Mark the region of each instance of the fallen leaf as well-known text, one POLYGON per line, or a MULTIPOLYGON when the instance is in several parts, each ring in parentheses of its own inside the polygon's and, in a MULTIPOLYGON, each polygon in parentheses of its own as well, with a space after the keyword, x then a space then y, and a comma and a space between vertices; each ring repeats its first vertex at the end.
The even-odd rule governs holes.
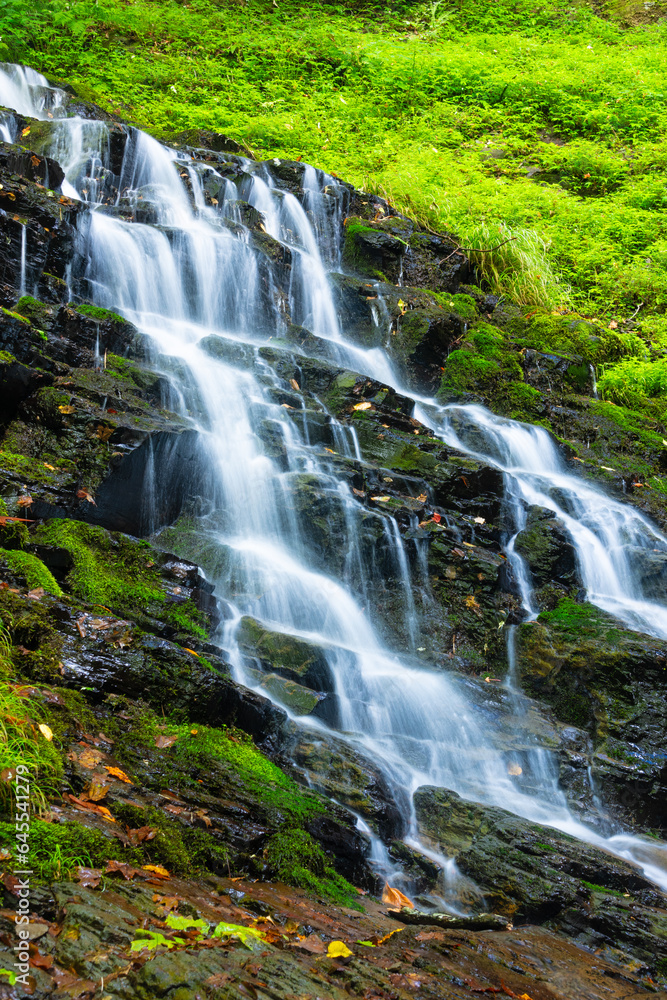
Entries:
POLYGON ((206 985, 217 988, 225 985, 234 981, 232 976, 228 973, 223 972, 211 975, 205 981, 206 985))
POLYGON ((427 497, 426 494, 421 493, 416 499, 417 501, 421 503, 425 503, 427 501, 427 497))
POLYGON ((85 499, 88 502, 94 505, 97 505, 93 497, 87 490, 83 489, 79 489, 76 494, 77 498, 83 500, 85 499))
POLYGON ((179 898, 175 896, 163 896, 157 893, 152 896, 153 902, 157 903, 164 911, 168 912, 177 908, 180 902, 179 898))
POLYGON ((474 522, 478 524, 483 524, 485 523, 485 519, 481 517, 474 517, 474 522))
POLYGON ((29 961, 30 966, 47 970, 53 965, 54 957, 53 955, 42 955, 38 952, 35 952, 35 954, 31 955, 29 961))
POLYGON ((189 653, 198 658, 200 658, 200 654, 193 650, 187 647, 183 647, 184 651, 188 652, 189 653))
POLYGON ((91 802, 87 802, 68 793, 64 793, 63 797, 77 808, 86 811, 91 811, 103 816, 106 819, 111 822, 116 822, 110 811, 105 807, 96 805, 91 802))
POLYGON ((326 949, 325 943, 321 939, 315 932, 311 934, 290 943, 290 946, 311 954, 324 954, 326 949))
POLYGON ((434 931, 424 931, 420 932, 415 935, 415 940, 424 943, 434 941, 441 941, 445 940, 445 936, 444 932, 440 930, 434 931))
POLYGON ((164 735, 160 734, 162 735, 157 736, 154 744, 156 748, 166 748, 174 744, 179 739, 178 735, 164 735))
POLYGON ((133 784, 132 780, 120 769, 115 767, 106 766, 106 770, 109 775, 117 778, 123 782, 130 784, 133 784))
POLYGON ((368 401, 364 401, 353 406, 353 410, 358 411, 368 410, 368 409, 372 408, 372 404, 368 401))
POLYGON ((110 427, 102 424, 99 424, 96 429, 96 437, 103 442, 107 442, 113 434, 115 429, 114 427, 110 427))
POLYGON ((612 320, 609 324, 608 328, 614 330, 618 328, 618 323, 614 320, 612 320))
POLYGON ((297 391, 301 391, 298 382, 293 378, 289 380, 291 387, 297 391))
POLYGON ((75 412, 75 407, 72 405, 58 405, 58 409, 61 413, 65 415, 69 415, 75 412))
POLYGON ((104 874, 110 874, 119 873, 127 880, 131 880, 137 875, 144 877, 139 869, 126 862, 121 862, 114 860, 109 860, 104 871, 104 874))
POLYGON ((352 492, 357 496, 361 497, 365 497, 366 496, 366 492, 362 490, 357 489, 353 487, 352 492))
POLYGON ((33 504, 33 499, 30 495, 26 494, 19 497, 16 502, 19 507, 25 507, 29 506, 33 504))
POLYGON ((432 514, 432 520, 436 523, 440 523, 441 519, 441 515, 437 512, 432 514))
POLYGON ((46 592, 43 587, 38 587, 29 591, 27 595, 31 599, 36 600, 40 600, 44 596, 46 592))
POLYGON ((98 802, 105 798, 111 786, 97 779, 93 779, 86 792, 89 801, 98 802))
POLYGON ((92 769, 102 760, 104 755, 95 749, 86 747, 79 755, 74 754, 73 757, 79 764, 81 766, 88 769, 92 769))
POLYGON ((372 495, 371 500, 378 502, 385 502, 390 501, 391 497, 389 496, 373 496, 372 495))
POLYGON ((346 958, 352 956, 354 953, 341 941, 332 941, 329 945, 327 951, 327 957, 332 958, 346 958))
POLYGON ((382 902, 394 908, 400 909, 405 906, 410 908, 414 908, 414 903, 398 889, 391 887, 386 882, 382 896, 382 902))
POLYGON ((76 867, 74 874, 74 880, 78 882, 84 887, 95 888, 101 883, 102 871, 97 869, 81 867, 76 867))
POLYGON ((29 125, 21 131, 21 136, 25 136, 29 135, 31 130, 29 125))
POLYGON ((517 764, 510 764, 508 767, 508 772, 510 775, 517 776, 523 773, 521 767, 517 764))
POLYGON ((38 725, 38 728, 47 741, 51 741, 53 738, 53 733, 49 726, 43 723, 38 725))
POLYGON ((142 827, 134 829, 128 829, 127 833, 131 843, 135 846, 145 841, 154 839, 157 833, 155 829, 147 825, 142 827))
POLYGON ((162 866, 158 865, 144 865, 142 870, 148 871, 157 876, 161 878, 170 878, 171 876, 169 871, 162 866))

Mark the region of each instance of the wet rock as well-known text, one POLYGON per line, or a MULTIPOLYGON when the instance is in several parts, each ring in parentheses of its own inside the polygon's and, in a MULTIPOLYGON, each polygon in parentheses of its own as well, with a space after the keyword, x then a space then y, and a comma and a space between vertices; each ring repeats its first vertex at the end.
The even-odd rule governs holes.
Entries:
POLYGON ((579 919, 580 926, 600 909, 615 912, 615 917, 595 920, 599 940, 648 962, 661 952, 667 913, 664 908, 667 901, 637 869, 602 851, 565 834, 529 822, 501 809, 472 803, 447 790, 423 787, 414 794, 415 808, 421 833, 438 849, 455 858, 460 870, 475 881, 485 894, 494 911, 504 914, 516 922, 549 920, 552 926, 569 925, 579 919), (619 908, 616 901, 631 900, 619 908))
POLYGON ((269 630, 255 619, 246 616, 241 619, 236 637, 239 646, 244 653, 258 661, 261 666, 299 684, 303 684, 315 691, 330 692, 334 690, 333 683, 324 648, 288 634, 269 630))
POLYGON ((309 734, 295 728, 285 730, 285 741, 283 751, 307 784, 365 818, 385 840, 402 836, 405 831, 404 812, 380 767, 350 745, 331 733, 309 734))
POLYGON ((524 560, 530 572, 534 588, 540 588, 555 581, 569 587, 576 582, 576 556, 574 546, 567 532, 561 522, 554 518, 552 512, 536 507, 531 507, 528 513, 526 527, 516 536, 514 549, 524 560))
POLYGON ((667 721, 664 705, 664 689, 667 672, 667 650, 663 642, 627 629, 610 616, 596 608, 564 599, 551 612, 543 612, 535 623, 520 626, 518 652, 523 682, 528 691, 550 704, 559 719, 586 729, 593 737, 597 751, 592 761, 593 775, 605 788, 606 797, 625 820, 659 827, 665 822, 659 803, 665 793, 666 763, 663 751, 667 721))

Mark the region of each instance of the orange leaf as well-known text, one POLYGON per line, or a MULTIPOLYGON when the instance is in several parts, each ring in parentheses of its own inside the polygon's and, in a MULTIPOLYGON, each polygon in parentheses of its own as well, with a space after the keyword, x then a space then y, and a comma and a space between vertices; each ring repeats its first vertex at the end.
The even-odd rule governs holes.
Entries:
POLYGON ((152 873, 156 875, 161 878, 171 878, 169 871, 163 867, 159 865, 144 865, 142 869, 152 873))
POLYGON ((434 513, 432 516, 432 520, 436 523, 440 523, 441 519, 441 515, 438 513, 434 513))
POLYGON ((154 745, 158 748, 165 748, 170 746, 176 742, 180 738, 176 735, 159 735, 156 739, 154 745))
POLYGON ((382 902, 397 910, 403 907, 414 908, 415 904, 410 899, 397 889, 389 886, 386 882, 382 896, 382 902))
POLYGON ((33 498, 29 495, 21 495, 17 500, 17 505, 20 507, 25 507, 29 506, 33 504, 33 498))
POLYGON ((109 775, 115 777, 124 782, 129 784, 133 784, 132 780, 119 768, 106 766, 106 770, 109 775))

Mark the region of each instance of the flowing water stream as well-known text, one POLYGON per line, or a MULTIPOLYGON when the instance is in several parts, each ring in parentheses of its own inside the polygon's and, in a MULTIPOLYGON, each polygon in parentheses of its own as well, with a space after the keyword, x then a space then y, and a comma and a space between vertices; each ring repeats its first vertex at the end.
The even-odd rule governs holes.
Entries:
MULTIPOLYGON (((290 256, 289 313, 293 322, 307 328, 339 364, 390 385, 415 401, 414 415, 449 446, 504 471, 507 499, 519 532, 529 504, 549 509, 566 527, 576 548, 580 577, 590 600, 635 629, 667 640, 667 607, 646 587, 642 570, 653 549, 667 554, 667 541, 645 517, 567 472, 546 431, 500 418, 478 406, 440 406, 401 387, 383 350, 364 350, 347 341, 338 320, 327 272, 340 268, 338 234, 348 192, 331 177, 306 166, 300 199, 276 186, 269 165, 231 157, 239 168, 233 180, 129 127, 120 175, 111 172, 109 131, 105 123, 64 116, 62 95, 34 71, 5 66, 0 72, 0 102, 24 114, 57 120, 48 152, 66 171, 62 192, 90 205, 80 225, 83 289, 97 304, 125 314, 151 342, 158 362, 172 373, 172 406, 197 425, 209 482, 207 536, 217 555, 207 572, 227 613, 219 640, 241 683, 253 686, 235 637, 242 617, 250 614, 271 629, 313 641, 325 651, 336 714, 328 723, 309 716, 294 721, 315 734, 334 725, 344 739, 382 767, 406 821, 406 841, 420 848, 411 795, 420 785, 437 785, 565 831, 640 865, 651 879, 667 891, 667 847, 625 834, 606 838, 572 817, 548 754, 536 747, 533 770, 539 785, 528 792, 510 775, 492 732, 455 678, 386 647, 372 627, 364 607, 377 582, 377 569, 363 556, 361 508, 320 444, 310 441, 314 426, 296 396, 291 411, 284 406, 284 384, 256 351, 286 329, 276 262, 258 252, 244 220, 248 204, 261 215, 262 228, 290 256), (322 566, 312 554, 295 501, 305 480, 330 497, 344 519, 340 568, 322 566), (281 443, 277 459, 266 446, 267 435, 281 443)), ((409 561, 396 522, 385 517, 380 528, 392 575, 404 588, 405 635, 414 643, 415 617, 409 561)), ((506 546, 527 616, 533 615, 530 575, 513 548, 514 534, 506 546)), ((354 430, 332 421, 337 453, 361 458, 354 430)), ((12 115, 5 115, 0 130, 6 140, 17 135, 12 115)), ((386 866, 386 852, 374 838, 375 861, 386 866)), ((437 858, 455 883, 455 865, 437 858)))

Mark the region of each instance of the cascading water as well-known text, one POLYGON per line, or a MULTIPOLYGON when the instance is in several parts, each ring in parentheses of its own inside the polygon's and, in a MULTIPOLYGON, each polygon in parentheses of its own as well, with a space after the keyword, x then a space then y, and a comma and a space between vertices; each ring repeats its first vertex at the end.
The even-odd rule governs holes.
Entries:
MULTIPOLYGON (((157 353, 176 372, 174 394, 198 428, 209 471, 208 574, 228 611, 220 641, 241 682, 253 686, 235 636, 243 615, 319 645, 327 661, 333 709, 328 725, 382 767, 406 820, 406 841, 419 845, 411 794, 423 784, 439 785, 563 830, 641 865, 648 876, 667 890, 667 848, 625 835, 605 839, 573 818, 548 764, 536 765, 537 791, 523 792, 455 678, 412 662, 382 645, 362 604, 375 584, 363 553, 362 512, 322 449, 309 443, 302 403, 289 408, 279 379, 256 351, 286 328, 271 261, 257 253, 239 210, 239 196, 261 213, 262 227, 291 258, 290 316, 319 339, 327 356, 387 384, 398 384, 385 353, 378 349, 366 351, 347 343, 338 322, 320 246, 334 266, 338 255, 336 234, 346 193, 334 180, 307 167, 303 175, 304 203, 276 188, 268 166, 237 158, 239 176, 233 183, 206 164, 207 177, 216 180, 216 199, 207 196, 202 165, 130 128, 119 176, 110 171, 108 128, 104 123, 62 118, 55 128, 51 155, 59 157, 66 174, 63 191, 90 205, 81 233, 86 294, 99 304, 123 312, 149 339, 157 353), (307 542, 294 499, 313 482, 339 514, 345 535, 340 566, 322 566, 307 542), (278 457, 270 457, 265 440, 277 443, 278 457)), ((441 406, 415 395, 415 415, 448 445, 505 471, 508 501, 517 509, 533 504, 552 510, 571 534, 589 599, 635 628, 667 639, 667 608, 642 587, 641 561, 655 547, 667 552, 667 540, 641 515, 566 472, 547 432, 498 418, 478 406, 441 406)), ((33 71, 8 66, 0 72, 0 102, 40 118, 63 115, 61 96, 33 71)), ((397 525, 375 514, 392 569, 409 592, 407 561, 397 525)), ((355 434, 334 424, 334 434, 350 456, 360 456, 355 434)), ((315 731, 327 729, 325 722, 309 716, 294 721, 315 731)), ((521 598, 527 611, 531 610, 529 577, 524 573, 521 598)), ((408 601, 405 633, 409 635, 413 617, 408 601)), ((12 134, 10 121, 3 123, 3 136, 12 134)), ((387 858, 376 844, 376 859, 387 858)), ((454 866, 439 858, 448 873, 454 866)))

